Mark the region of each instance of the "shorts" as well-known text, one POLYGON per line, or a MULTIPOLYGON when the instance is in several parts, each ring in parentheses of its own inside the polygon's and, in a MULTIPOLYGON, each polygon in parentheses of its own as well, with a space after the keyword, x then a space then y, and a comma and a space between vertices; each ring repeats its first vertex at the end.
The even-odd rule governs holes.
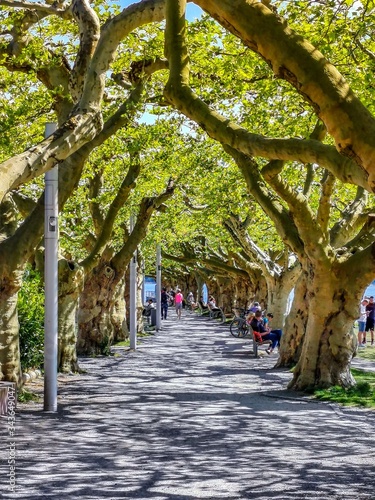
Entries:
POLYGON ((176 303, 175 306, 176 310, 181 309, 182 309, 182 302, 178 303, 176 303))
POLYGON ((365 331, 374 330, 374 319, 369 317, 368 316, 366 323, 365 331))
POLYGON ((366 325, 366 321, 358 321, 358 331, 362 333, 363 332, 365 332, 366 325))

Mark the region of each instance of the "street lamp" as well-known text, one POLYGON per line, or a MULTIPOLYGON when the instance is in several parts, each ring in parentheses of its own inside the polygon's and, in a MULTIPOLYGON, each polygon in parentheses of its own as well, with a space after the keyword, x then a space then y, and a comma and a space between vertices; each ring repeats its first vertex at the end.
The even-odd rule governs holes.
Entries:
POLYGON ((158 332, 161 328, 161 245, 159 244, 157 245, 156 260, 156 329, 158 332))
MULTIPOLYGON (((129 295, 129 330, 130 349, 136 350, 137 344, 137 320, 136 316, 137 306, 137 268, 137 251, 135 250, 130 263, 130 273, 129 280, 130 278, 129 295)), ((131 215, 130 220, 130 232, 133 232, 134 228, 134 217, 135 216, 131 215)))
MULTIPOLYGON (((58 166, 45 173, 45 208, 44 213, 45 217, 44 230, 45 256, 44 270, 45 290, 45 310, 44 333, 44 411, 57 412, 57 360, 58 338, 58 166)), ((45 123, 45 138, 51 135, 56 129, 56 123, 45 123)))

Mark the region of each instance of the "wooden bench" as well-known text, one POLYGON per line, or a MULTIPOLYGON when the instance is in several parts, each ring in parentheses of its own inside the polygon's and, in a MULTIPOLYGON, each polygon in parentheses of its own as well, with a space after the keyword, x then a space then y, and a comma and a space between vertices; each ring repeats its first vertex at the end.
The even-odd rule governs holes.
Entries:
POLYGON ((209 304, 208 306, 209 312, 209 318, 212 319, 216 319, 220 321, 220 323, 225 323, 226 319, 226 317, 222 309, 220 308, 212 309, 209 304))
POLYGON ((252 336, 253 346, 254 357, 259 357, 258 355, 258 351, 259 347, 266 346, 267 348, 271 348, 272 342, 270 339, 266 340, 259 340, 259 337, 261 337, 259 332, 254 332, 251 326, 249 325, 248 324, 249 334, 252 336))
POLYGON ((200 316, 207 315, 211 314, 209 309, 208 306, 203 307, 201 303, 199 301, 197 307, 195 310, 200 316))

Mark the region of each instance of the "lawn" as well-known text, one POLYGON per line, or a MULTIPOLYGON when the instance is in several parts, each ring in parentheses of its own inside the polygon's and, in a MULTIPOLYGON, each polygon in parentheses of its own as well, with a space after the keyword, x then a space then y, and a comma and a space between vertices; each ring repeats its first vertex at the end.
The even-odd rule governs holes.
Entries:
MULTIPOLYGON (((375 372, 368 372, 358 369, 352 368, 351 371, 358 385, 350 389, 346 389, 336 386, 328 389, 315 391, 314 396, 319 399, 326 401, 332 401, 347 406, 358 406, 375 409, 375 372)), ((358 349, 357 357, 375 362, 375 347, 369 347, 362 349, 358 349)))
POLYGON ((358 349, 357 353, 357 357, 372 361, 374 361, 375 363, 375 347, 368 347, 364 348, 358 349))

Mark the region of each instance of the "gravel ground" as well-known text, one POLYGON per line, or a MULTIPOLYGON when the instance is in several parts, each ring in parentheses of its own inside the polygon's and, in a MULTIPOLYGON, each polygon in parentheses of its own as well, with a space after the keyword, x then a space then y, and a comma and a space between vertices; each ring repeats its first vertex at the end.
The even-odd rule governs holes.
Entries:
MULTIPOLYGON (((59 404, 57 413, 42 412, 42 403, 18 404, 15 439, 9 437, 6 417, 0 419, 2 439, 0 497, 6 499, 124 499, 185 500, 206 499, 311 500, 374 499, 375 455, 375 412, 361 409, 345 409, 333 404, 322 403, 286 390, 290 375, 289 371, 271 369, 276 358, 265 354, 259 360, 252 357, 250 341, 231 337, 228 328, 186 312, 180 322, 174 316, 163 322, 161 332, 140 341, 134 353, 118 347, 114 356, 80 359, 84 374, 59 376, 59 404), (16 487, 14 492, 9 491, 7 452, 11 440, 16 445, 16 487)), ((36 380, 30 386, 37 390, 42 381, 36 380)))

